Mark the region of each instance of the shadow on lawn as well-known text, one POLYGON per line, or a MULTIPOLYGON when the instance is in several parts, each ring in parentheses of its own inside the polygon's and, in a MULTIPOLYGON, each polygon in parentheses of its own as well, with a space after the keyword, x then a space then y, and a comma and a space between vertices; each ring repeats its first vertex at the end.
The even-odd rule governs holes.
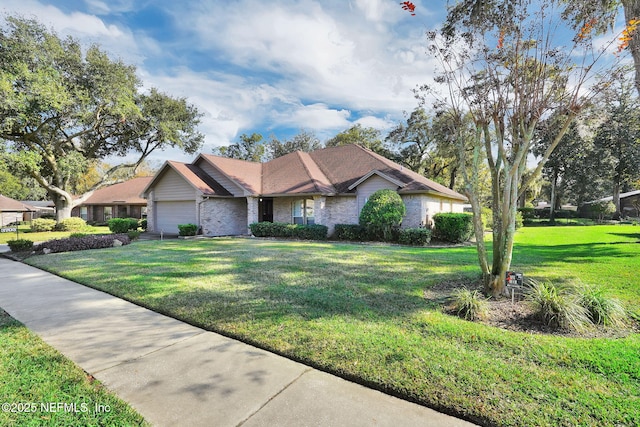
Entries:
POLYGON ((610 243, 572 244, 550 246, 546 246, 519 244, 514 247, 513 256, 514 260, 518 260, 518 264, 532 264, 541 265, 561 262, 574 263, 592 263, 599 258, 603 260, 607 258, 630 258, 636 255, 618 249, 619 244, 634 243, 632 242, 616 242, 610 243))
MULTIPOLYGON (((639 232, 623 233, 607 233, 610 235, 618 236, 632 239, 636 239, 639 240, 635 243, 640 243, 640 230, 639 232)), ((629 241, 624 241, 626 242, 618 242, 621 243, 634 243, 629 241)))

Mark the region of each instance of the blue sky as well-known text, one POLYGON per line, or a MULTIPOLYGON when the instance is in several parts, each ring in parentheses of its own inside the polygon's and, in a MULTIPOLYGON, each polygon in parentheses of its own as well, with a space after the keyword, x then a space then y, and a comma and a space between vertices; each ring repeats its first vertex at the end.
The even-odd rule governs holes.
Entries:
MULTIPOLYGON (((418 105, 411 91, 418 85, 431 82, 435 65, 426 54, 425 32, 445 17, 445 1, 423 2, 414 0, 417 16, 413 17, 395 0, 292 0, 241 0, 237 1, 149 0, 3 0, 0 11, 36 18, 62 36, 71 35, 86 44, 97 43, 110 54, 136 66, 145 87, 156 87, 173 96, 184 96, 204 113, 200 130, 206 135, 204 151, 236 141, 239 134, 259 132, 267 139, 271 134, 283 140, 303 130, 312 131, 323 141, 357 123, 379 129, 385 134, 418 105)), ((155 160, 191 160, 191 156, 173 150, 155 156, 155 160)))

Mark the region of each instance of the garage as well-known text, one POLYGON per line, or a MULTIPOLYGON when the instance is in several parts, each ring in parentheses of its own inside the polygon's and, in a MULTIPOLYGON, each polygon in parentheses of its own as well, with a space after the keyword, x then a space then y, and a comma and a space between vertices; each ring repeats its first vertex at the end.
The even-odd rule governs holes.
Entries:
POLYGON ((155 228, 156 232, 161 232, 169 234, 179 234, 178 225, 190 223, 197 224, 196 211, 196 202, 192 200, 190 201, 157 201, 155 204, 155 214, 156 224, 155 228))

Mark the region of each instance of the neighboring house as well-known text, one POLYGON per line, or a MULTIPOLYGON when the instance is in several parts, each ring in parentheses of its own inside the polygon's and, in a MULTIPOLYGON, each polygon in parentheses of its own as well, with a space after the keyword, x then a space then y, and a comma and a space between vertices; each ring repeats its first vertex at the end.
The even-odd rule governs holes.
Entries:
MULTIPOLYGON (((620 194, 620 207, 621 213, 623 217, 640 217, 640 190, 636 190, 620 194)), ((613 197, 609 196, 604 198, 584 203, 588 205, 595 203, 602 202, 609 202, 613 201, 613 197)))
POLYGON ((265 163, 250 162, 211 155, 201 154, 190 164, 167 161, 142 193, 148 202, 148 225, 151 232, 178 233, 178 224, 193 223, 200 227, 204 235, 214 236, 250 234, 249 224, 262 221, 280 222, 298 224, 322 224, 327 226, 331 235, 336 224, 357 224, 362 207, 373 192, 380 189, 393 189, 402 197, 407 209, 407 214, 402 223, 402 227, 417 227, 431 224, 433 215, 439 212, 462 212, 466 197, 356 144, 318 150, 310 153, 295 152, 265 163))
POLYGON ((4 226, 15 222, 22 221, 24 215, 35 212, 36 208, 19 201, 10 198, 2 195, 0 195, 0 226, 4 226))
POLYGON ((26 221, 33 219, 42 217, 44 215, 55 216, 55 205, 53 201, 40 201, 27 200, 21 202, 34 208, 36 212, 25 213, 23 220, 26 221))
POLYGON ((97 223, 105 223, 112 218, 145 218, 147 213, 147 201, 140 196, 143 191, 151 181, 153 177, 139 177, 94 191, 92 195, 80 205, 76 207, 72 210, 72 216, 79 217, 88 222, 97 223))

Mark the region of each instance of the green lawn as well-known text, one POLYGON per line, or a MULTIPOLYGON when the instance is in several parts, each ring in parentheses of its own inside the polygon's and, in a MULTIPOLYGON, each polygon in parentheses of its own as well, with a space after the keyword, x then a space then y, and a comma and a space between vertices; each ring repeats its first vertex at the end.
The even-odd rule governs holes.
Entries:
MULTIPOLYGON (((27 262, 192 323, 241 339, 357 381, 484 424, 505 426, 608 425, 633 426, 640 424, 640 333, 616 339, 587 339, 514 332, 465 321, 448 315, 424 298, 424 291, 442 281, 473 282, 479 277, 475 247, 427 248, 329 243, 286 242, 254 239, 216 239, 204 240, 137 242, 121 248, 31 257, 27 262)), ((621 298, 633 312, 640 312, 640 244, 640 226, 598 226, 590 227, 545 227, 525 228, 518 233, 513 267, 539 279, 569 279, 605 286, 613 296, 621 298)))
MULTIPOLYGON (((29 224, 24 224, 18 227, 18 238, 30 240, 34 242, 42 242, 50 240, 69 237, 72 232, 31 232, 29 224)), ((92 226, 88 226, 86 230, 82 233, 91 234, 107 234, 111 233, 107 226, 98 227, 92 226)), ((0 233, 0 244, 5 244, 10 240, 16 240, 16 232, 9 232, 7 233, 0 233)))
POLYGON ((79 368, 32 333, 24 326, 7 315, 0 308, 0 402, 3 406, 0 412, 0 426, 128 426, 147 425, 141 416, 125 403, 106 390, 96 381, 90 378, 79 368))

